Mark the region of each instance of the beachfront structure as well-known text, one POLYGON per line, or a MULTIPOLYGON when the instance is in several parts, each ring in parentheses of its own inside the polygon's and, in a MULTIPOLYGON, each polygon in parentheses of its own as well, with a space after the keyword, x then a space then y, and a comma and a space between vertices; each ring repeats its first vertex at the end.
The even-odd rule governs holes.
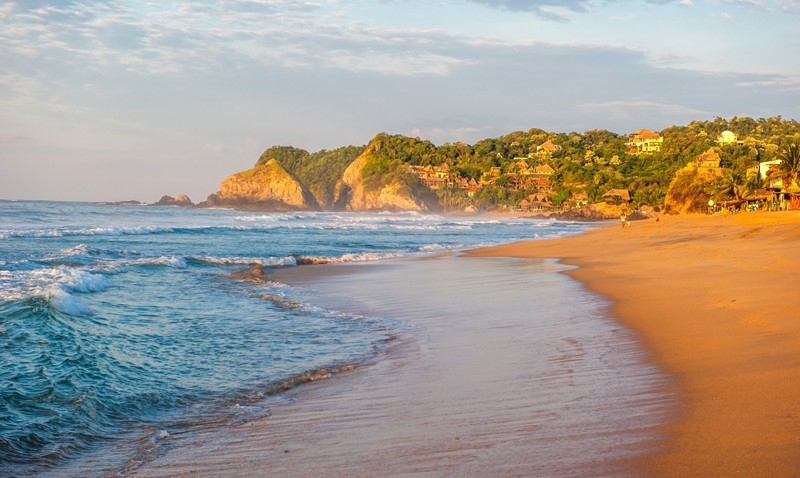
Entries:
POLYGON ((519 202, 519 209, 526 211, 540 211, 549 210, 554 207, 552 200, 546 193, 536 193, 531 195, 519 202))
POLYGON ((762 162, 759 163, 757 173, 762 181, 769 180, 767 185, 768 189, 780 191, 784 187, 782 179, 769 175, 769 171, 774 167, 782 163, 781 159, 762 162))
POLYGON ((571 208, 578 208, 587 206, 589 202, 588 194, 585 192, 580 192, 573 194, 569 201, 571 208))
POLYGON ((608 203, 629 203, 631 199, 630 194, 628 190, 620 189, 611 189, 603 195, 603 199, 608 203))
POLYGON ((641 129, 628 136, 630 141, 625 144, 629 147, 629 152, 636 155, 646 153, 659 152, 664 139, 659 133, 646 129, 641 129))

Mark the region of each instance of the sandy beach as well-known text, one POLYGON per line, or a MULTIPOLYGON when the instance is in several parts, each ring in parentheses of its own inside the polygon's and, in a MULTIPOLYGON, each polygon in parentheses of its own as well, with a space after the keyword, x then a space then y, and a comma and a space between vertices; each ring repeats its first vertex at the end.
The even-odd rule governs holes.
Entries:
POLYGON ((792 273, 800 268, 800 212, 778 213, 748 213, 729 216, 666 217, 657 222, 653 220, 634 222, 629 228, 609 227, 568 239, 515 244, 477 251, 472 254, 524 257, 557 257, 580 268, 567 272, 593 290, 613 300, 612 314, 640 335, 658 365, 675 378, 680 405, 679 420, 668 426, 665 451, 648 456, 641 464, 642 473, 670 477, 705 476, 796 477, 800 468, 800 309, 797 303, 797 284, 792 273))
POLYGON ((790 477, 800 469, 800 320, 792 271, 800 267, 800 213, 750 213, 731 216, 666 217, 634 222, 628 229, 606 224, 577 237, 519 243, 471 251, 465 256, 418 260, 411 268, 392 262, 370 265, 297 268, 282 274, 279 280, 311 284, 334 306, 371 313, 392 310, 399 320, 409 319, 423 330, 399 335, 384 358, 364 368, 298 387, 274 399, 270 418, 172 437, 166 453, 129 476, 251 476, 267 470, 275 476, 707 476, 790 477), (538 309, 568 311, 555 322, 574 321, 575 329, 566 336, 539 343, 549 324, 530 325, 538 309), (534 292, 549 285, 527 281, 526 277, 548 277, 568 292, 548 306, 534 292), (557 367, 537 376, 537 359, 557 367), (580 294, 584 286, 598 295, 580 294))

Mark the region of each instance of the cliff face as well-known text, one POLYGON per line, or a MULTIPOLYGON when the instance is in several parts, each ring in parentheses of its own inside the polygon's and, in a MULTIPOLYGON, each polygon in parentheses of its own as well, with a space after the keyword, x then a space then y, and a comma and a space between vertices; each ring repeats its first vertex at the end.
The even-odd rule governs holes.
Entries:
POLYGON ((683 214, 707 211, 708 202, 711 198, 708 186, 718 178, 715 170, 698 166, 696 162, 692 162, 677 172, 668 189, 665 200, 665 209, 668 214, 683 214))
POLYGON ((371 144, 367 149, 346 168, 341 179, 337 185, 334 200, 334 210, 339 211, 410 211, 425 212, 438 211, 440 208, 435 194, 426 188, 413 188, 408 185, 395 181, 375 187, 370 187, 364 182, 363 171, 376 150, 371 144))
POLYGON ((290 173, 284 168, 274 158, 265 163, 257 166, 252 169, 231 175, 222 181, 220 191, 209 196, 205 206, 222 206, 246 209, 272 210, 276 211, 297 210, 320 210, 319 206, 313 195, 290 173))

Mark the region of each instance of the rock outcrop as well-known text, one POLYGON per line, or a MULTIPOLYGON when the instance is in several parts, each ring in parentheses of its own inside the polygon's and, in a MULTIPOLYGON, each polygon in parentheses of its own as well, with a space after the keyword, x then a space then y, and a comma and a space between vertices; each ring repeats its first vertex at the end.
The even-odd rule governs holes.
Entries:
POLYGON ((372 187, 365 182, 363 173, 364 169, 373 158, 376 149, 374 145, 369 145, 366 150, 347 167, 336 188, 334 203, 334 210, 339 211, 406 211, 431 212, 441 210, 438 199, 433 191, 421 185, 409 185, 395 180, 372 187))
POLYGON ((154 206, 175 206, 190 207, 194 205, 190 199, 187 195, 179 195, 174 197, 167 195, 163 195, 158 202, 151 204, 154 206))
POLYGON ((275 159, 270 160, 249 170, 233 174, 222 181, 219 191, 209 196, 202 206, 209 207, 231 207, 239 209, 265 210, 272 211, 320 210, 319 204, 307 188, 275 159))
POLYGON ((712 169, 701 167, 695 162, 690 162, 687 166, 677 172, 675 177, 670 183, 665 200, 665 211, 670 214, 681 214, 702 212, 708 209, 708 202, 711 198, 709 185, 717 179, 716 171, 712 169))

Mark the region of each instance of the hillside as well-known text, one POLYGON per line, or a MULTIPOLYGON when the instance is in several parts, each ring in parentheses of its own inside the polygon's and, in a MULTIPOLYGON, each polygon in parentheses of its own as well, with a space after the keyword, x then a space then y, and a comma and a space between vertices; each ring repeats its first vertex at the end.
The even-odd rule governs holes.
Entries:
MULTIPOLYGON (((800 143, 800 123, 778 117, 753 119, 735 117, 729 120, 694 121, 685 126, 673 126, 656 133, 645 129, 631 133, 619 134, 604 130, 591 130, 584 133, 556 133, 533 129, 482 140, 474 144, 448 143, 438 146, 426 140, 380 133, 366 146, 347 146, 335 150, 313 153, 287 146, 268 148, 258 160, 256 167, 274 160, 312 194, 316 203, 294 204, 299 208, 334 210, 415 210, 419 211, 506 210, 563 211, 585 208, 592 204, 609 204, 613 210, 634 209, 644 206, 662 209, 672 183, 672 196, 681 198, 683 206, 671 208, 673 212, 700 211, 710 199, 718 202, 737 201, 748 195, 762 194, 770 181, 763 174, 754 174, 759 164, 783 158, 789 145, 800 143), (710 151, 718 156, 718 171, 711 176, 703 172, 702 181, 675 181, 677 173, 710 151)), ((259 187, 275 190, 266 182, 259 187)))

